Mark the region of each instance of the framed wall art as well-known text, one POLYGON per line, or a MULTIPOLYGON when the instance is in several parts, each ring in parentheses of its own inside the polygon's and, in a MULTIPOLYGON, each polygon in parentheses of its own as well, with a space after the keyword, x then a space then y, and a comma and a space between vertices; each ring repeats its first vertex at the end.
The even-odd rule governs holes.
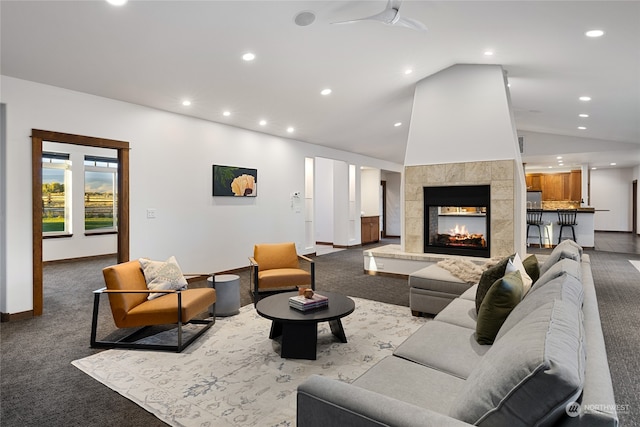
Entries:
POLYGON ((213 196, 253 197, 257 197, 257 169, 218 165, 212 165, 213 183, 212 190, 213 196))

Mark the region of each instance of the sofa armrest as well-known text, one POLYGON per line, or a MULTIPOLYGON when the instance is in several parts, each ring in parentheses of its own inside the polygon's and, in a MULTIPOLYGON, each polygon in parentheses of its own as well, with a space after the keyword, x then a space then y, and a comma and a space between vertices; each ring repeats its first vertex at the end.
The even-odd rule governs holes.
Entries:
POLYGON ((349 384, 317 375, 312 375, 298 387, 297 396, 297 427, 320 427, 344 425, 357 427, 372 426, 393 426, 422 427, 437 426, 452 427, 469 426, 469 424, 436 412, 426 409, 349 384))

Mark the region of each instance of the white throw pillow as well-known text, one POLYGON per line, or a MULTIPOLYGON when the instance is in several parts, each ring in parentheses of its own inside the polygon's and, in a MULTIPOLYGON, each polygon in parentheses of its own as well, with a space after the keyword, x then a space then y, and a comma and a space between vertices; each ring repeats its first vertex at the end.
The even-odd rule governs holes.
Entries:
POLYGON ((506 268, 505 273, 513 272, 514 271, 518 271, 521 273, 523 284, 523 291, 522 296, 523 298, 530 289, 532 285, 533 281, 529 275, 528 275, 520 257, 517 252, 513 259, 508 261, 506 268))
MULTIPOLYGON (((187 288, 187 282, 183 275, 179 266, 174 256, 172 256, 165 261, 154 261, 140 257, 139 261, 149 290, 183 290, 187 288)), ((164 293, 150 293, 147 300, 150 300, 165 295, 164 293)))

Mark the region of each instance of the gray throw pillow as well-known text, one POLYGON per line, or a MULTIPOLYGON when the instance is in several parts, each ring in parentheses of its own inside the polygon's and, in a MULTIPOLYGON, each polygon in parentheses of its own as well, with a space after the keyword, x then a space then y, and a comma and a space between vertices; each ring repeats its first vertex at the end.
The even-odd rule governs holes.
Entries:
POLYGON ((558 261, 541 275, 535 283, 530 291, 531 292, 543 286, 552 280, 564 274, 571 275, 580 281, 582 278, 582 266, 580 262, 567 258, 565 258, 558 261))
POLYGON ((509 314, 522 299, 523 289, 523 280, 520 271, 516 270, 497 280, 491 287, 482 302, 478 314, 476 326, 476 339, 479 344, 493 344, 497 334, 509 314))
MULTIPOLYGON (((482 274, 477 289, 475 301, 476 305, 476 313, 479 312, 481 303, 489 289, 496 281, 504 276, 507 264, 511 257, 506 257, 498 262, 497 264, 487 269, 482 274)), ((513 253, 512 257, 516 255, 513 253)))
POLYGON ((571 240, 564 240, 554 248, 544 263, 540 268, 540 275, 542 275, 558 261, 565 258, 572 259, 580 263, 583 251, 581 247, 571 240))

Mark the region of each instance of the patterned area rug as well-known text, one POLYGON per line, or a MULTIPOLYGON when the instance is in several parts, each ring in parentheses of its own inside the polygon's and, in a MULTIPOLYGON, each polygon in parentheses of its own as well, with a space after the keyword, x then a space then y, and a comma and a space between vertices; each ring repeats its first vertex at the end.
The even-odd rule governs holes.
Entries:
POLYGON ((413 317, 408 308, 353 297, 356 305, 355 312, 341 320, 349 343, 340 343, 331 333, 328 323, 319 323, 317 357, 316 361, 283 359, 279 355, 279 342, 268 338, 271 322, 257 315, 252 305, 242 307, 240 314, 227 318, 219 318, 210 330, 181 354, 162 352, 123 350, 109 350, 72 362, 76 367, 137 404, 172 426, 295 426, 297 386, 311 374, 319 374, 347 382, 351 382, 384 357, 388 355, 413 332, 426 322, 426 318, 413 317))

